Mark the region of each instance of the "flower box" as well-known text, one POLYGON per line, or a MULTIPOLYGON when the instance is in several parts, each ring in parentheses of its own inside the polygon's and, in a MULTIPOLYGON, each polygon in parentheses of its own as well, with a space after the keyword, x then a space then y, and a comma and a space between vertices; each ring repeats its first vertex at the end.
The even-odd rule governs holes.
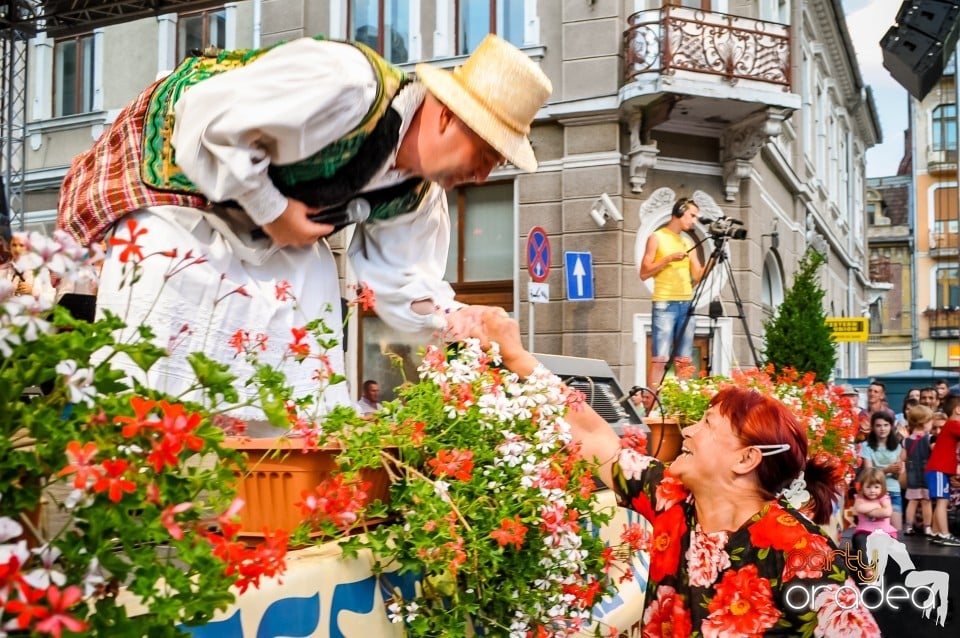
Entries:
MULTIPOLYGON (((306 448, 304 439, 228 437, 223 445, 242 451, 246 458, 247 473, 237 472, 238 480, 237 495, 246 503, 239 513, 241 527, 240 536, 244 538, 261 538, 265 536, 265 529, 295 529, 305 518, 298 504, 302 501, 304 492, 311 492, 337 468, 336 456, 342 451, 339 447, 306 448)), ((378 500, 388 504, 390 480, 385 469, 364 468, 361 472, 361 479, 370 483, 367 502, 378 500)), ((367 519, 368 523, 382 522, 382 519, 367 519)), ((310 536, 320 536, 323 532, 315 531, 310 536)))

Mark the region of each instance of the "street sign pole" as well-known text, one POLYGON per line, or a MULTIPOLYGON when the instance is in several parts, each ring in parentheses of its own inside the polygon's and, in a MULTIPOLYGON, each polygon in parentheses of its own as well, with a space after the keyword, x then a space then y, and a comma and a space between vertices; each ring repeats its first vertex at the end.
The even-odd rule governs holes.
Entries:
POLYGON ((528 287, 528 302, 529 306, 528 327, 528 351, 534 352, 535 324, 535 303, 545 303, 549 302, 548 284, 545 283, 550 269, 550 242, 544 229, 535 225, 528 234, 527 241, 527 259, 528 273, 531 280, 528 287))
POLYGON ((528 302, 529 309, 528 324, 528 347, 527 345, 528 352, 535 352, 534 345, 535 307, 536 303, 528 302))

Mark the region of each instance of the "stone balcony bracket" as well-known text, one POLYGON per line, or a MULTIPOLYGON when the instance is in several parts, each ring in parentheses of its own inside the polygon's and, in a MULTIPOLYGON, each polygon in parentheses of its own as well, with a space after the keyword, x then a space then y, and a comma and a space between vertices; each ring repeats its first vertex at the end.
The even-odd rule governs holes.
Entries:
POLYGON ((782 132, 785 120, 793 110, 781 108, 769 107, 757 112, 744 120, 725 129, 720 137, 721 157, 725 197, 727 201, 734 201, 739 192, 741 180, 750 176, 750 163, 764 145, 782 132))

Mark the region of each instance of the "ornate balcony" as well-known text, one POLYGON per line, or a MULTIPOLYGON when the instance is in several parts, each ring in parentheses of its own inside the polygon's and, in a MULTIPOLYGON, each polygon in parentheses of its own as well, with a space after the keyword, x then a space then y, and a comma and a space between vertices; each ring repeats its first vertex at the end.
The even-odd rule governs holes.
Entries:
POLYGON ((956 339, 960 338, 960 309, 928 309, 924 313, 929 325, 929 337, 932 339, 956 339))
POLYGON ((769 139, 780 134, 783 120, 801 106, 800 96, 792 92, 791 63, 791 33, 790 26, 743 17, 668 5, 658 9, 638 12, 630 16, 624 38, 624 84, 620 90, 620 105, 631 121, 631 184, 634 192, 640 192, 646 180, 646 173, 655 163, 659 150, 650 135, 652 131, 670 131, 719 138, 724 172, 723 177, 727 200, 734 199, 739 189, 739 181, 749 174, 749 161, 769 139))
POLYGON ((629 27, 626 33, 626 80, 631 83, 642 74, 653 72, 671 75, 684 71, 720 76, 732 85, 743 79, 779 85, 784 92, 791 89, 790 64, 790 26, 747 18, 667 5, 661 9, 635 13, 628 19, 629 27))

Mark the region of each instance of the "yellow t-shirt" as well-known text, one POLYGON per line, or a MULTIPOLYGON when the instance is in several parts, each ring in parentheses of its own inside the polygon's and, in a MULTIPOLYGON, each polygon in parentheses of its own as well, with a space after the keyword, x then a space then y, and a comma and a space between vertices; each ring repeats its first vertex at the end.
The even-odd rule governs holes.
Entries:
MULTIPOLYGON (((654 276, 654 286, 653 301, 688 301, 692 299, 692 281, 689 258, 684 260, 672 262, 654 276)), ((664 227, 657 230, 653 234, 658 238, 658 247, 654 259, 658 261, 671 254, 688 251, 692 244, 685 238, 664 227)))

